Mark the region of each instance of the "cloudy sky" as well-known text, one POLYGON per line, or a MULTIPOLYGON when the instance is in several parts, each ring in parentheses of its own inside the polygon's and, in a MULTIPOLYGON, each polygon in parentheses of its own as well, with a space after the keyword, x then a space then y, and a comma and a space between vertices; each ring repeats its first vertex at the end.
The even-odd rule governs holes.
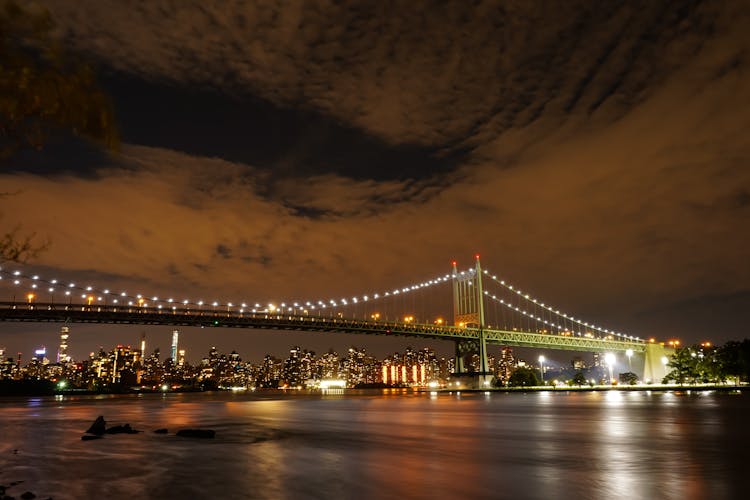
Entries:
MULTIPOLYGON (((104 153, 79 144, 51 143, 44 152, 13 157, 0 168, 0 187, 20 194, 0 200, 3 227, 19 222, 52 241, 49 250, 30 263, 29 269, 161 293, 188 291, 229 299, 240 296, 276 299, 305 296, 347 295, 409 284, 447 272, 452 258, 468 264, 476 251, 492 271, 575 315, 636 336, 719 342, 750 336, 746 317, 750 309, 750 102, 750 9, 746 2, 532 2, 528 1, 272 2, 127 2, 111 0, 33 1, 34 8, 48 8, 68 54, 95 67, 101 87, 112 97, 122 143, 118 152, 104 153)), ((237 342, 237 350, 281 352, 298 337, 263 346, 250 332, 237 342)), ((18 326, 0 325, 0 345, 21 349, 18 326)))

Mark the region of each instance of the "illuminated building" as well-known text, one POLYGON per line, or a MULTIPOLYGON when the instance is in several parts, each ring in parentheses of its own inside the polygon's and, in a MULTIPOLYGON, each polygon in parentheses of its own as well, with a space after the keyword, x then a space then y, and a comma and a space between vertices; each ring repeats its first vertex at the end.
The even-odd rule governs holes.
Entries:
POLYGON ((330 350, 328 352, 322 355, 318 363, 318 371, 321 379, 338 379, 339 373, 339 366, 340 362, 338 354, 330 350))
POLYGON ((295 347, 290 350, 289 356, 284 362, 281 377, 284 384, 289 387, 300 387, 305 384, 309 380, 313 379, 313 366, 315 363, 315 356, 314 352, 301 349, 300 347, 295 347))
POLYGON ((70 361, 70 357, 67 355, 69 332, 69 327, 65 326, 62 326, 60 332, 60 344, 58 349, 56 363, 66 363, 70 361))
POLYGON ((507 383, 511 375, 515 365, 515 360, 513 350, 509 347, 503 347, 500 354, 500 358, 497 363, 497 368, 496 375, 499 381, 503 384, 507 383))
POLYGON ((46 347, 42 346, 41 348, 35 350, 35 357, 39 363, 43 364, 47 364, 49 362, 47 358, 46 357, 46 347))
POLYGON ((178 343, 179 331, 175 329, 172 333, 171 355, 171 358, 176 361, 177 359, 177 353, 178 343))
POLYGON ((263 387, 274 388, 278 386, 279 380, 281 377, 282 362, 278 359, 270 355, 266 355, 263 360, 259 369, 257 380, 258 386, 263 387))

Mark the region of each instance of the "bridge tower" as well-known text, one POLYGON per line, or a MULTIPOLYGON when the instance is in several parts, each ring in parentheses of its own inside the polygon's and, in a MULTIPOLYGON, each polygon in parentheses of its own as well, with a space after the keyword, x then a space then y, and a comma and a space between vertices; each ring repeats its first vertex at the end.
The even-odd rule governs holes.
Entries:
POLYGON ((476 254, 475 269, 467 273, 458 273, 456 261, 452 262, 453 293, 454 305, 454 325, 463 328, 476 328, 479 332, 479 339, 464 339, 456 341, 455 361, 455 375, 469 375, 465 361, 467 355, 478 354, 480 363, 479 371, 469 374, 477 378, 476 383, 477 387, 482 387, 490 384, 494 375, 488 365, 486 342, 484 331, 485 325, 483 300, 482 273, 479 255, 476 254))

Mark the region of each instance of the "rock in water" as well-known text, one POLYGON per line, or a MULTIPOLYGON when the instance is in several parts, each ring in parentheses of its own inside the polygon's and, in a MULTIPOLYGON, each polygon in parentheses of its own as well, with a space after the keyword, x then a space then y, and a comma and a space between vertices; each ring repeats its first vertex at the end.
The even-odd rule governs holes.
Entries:
POLYGON ((106 430, 106 423, 103 416, 99 416, 93 423, 86 432, 87 433, 95 435, 100 436, 104 434, 106 430))
POLYGON ((166 434, 168 433, 168 429, 166 428, 161 428, 153 431, 154 433, 159 434, 166 434))
POLYGON ((36 498, 36 495, 28 490, 21 495, 22 500, 30 500, 36 498))
POLYGON ((141 432, 131 428, 130 424, 125 423, 127 424, 114 426, 109 428, 105 430, 105 433, 110 434, 123 434, 121 433, 129 434, 133 434, 141 432))
POLYGON ((184 429, 177 431, 176 435, 182 437, 205 438, 215 438, 215 431, 206 429, 184 429))
POLYGON ((83 435, 80 439, 84 441, 100 439, 104 436, 98 435, 83 435))

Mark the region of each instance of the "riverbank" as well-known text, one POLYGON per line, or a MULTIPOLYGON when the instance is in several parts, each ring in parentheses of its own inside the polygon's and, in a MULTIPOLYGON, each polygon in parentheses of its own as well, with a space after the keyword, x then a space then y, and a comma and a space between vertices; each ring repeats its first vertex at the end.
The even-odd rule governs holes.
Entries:
POLYGON ((505 392, 509 393, 516 392, 600 392, 605 391, 634 392, 655 391, 659 392, 678 391, 711 391, 732 392, 737 391, 742 392, 750 390, 750 385, 746 384, 735 385, 717 384, 643 384, 641 385, 610 385, 578 386, 546 386, 512 387, 466 388, 459 389, 445 388, 422 388, 416 389, 417 392, 440 393, 483 392, 505 392))

